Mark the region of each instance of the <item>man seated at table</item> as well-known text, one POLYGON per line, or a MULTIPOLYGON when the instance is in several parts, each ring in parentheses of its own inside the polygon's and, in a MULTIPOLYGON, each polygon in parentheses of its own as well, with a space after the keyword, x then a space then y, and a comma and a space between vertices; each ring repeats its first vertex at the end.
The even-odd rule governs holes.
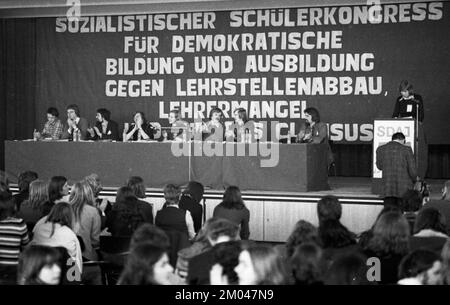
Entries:
POLYGON ((50 107, 47 111, 47 120, 41 133, 37 133, 37 138, 51 138, 52 140, 56 140, 60 139, 63 133, 63 125, 59 118, 58 119, 59 114, 58 110, 54 107, 50 107))
POLYGON ((104 108, 97 109, 96 119, 97 121, 93 128, 88 128, 89 138, 93 140, 108 140, 119 141, 119 136, 118 125, 115 121, 111 120, 111 114, 109 110, 104 108))
POLYGON ((74 104, 72 104, 66 107, 68 119, 67 120, 67 124, 64 128, 62 139, 74 139, 75 132, 80 131, 80 139, 85 141, 87 137, 88 123, 86 119, 80 117, 80 112, 78 106, 74 104))

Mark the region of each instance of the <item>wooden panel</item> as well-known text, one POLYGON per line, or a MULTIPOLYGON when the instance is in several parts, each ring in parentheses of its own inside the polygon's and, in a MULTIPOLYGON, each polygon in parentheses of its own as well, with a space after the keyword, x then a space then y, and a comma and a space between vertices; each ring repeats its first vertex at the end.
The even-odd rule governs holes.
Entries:
MULTIPOLYGON (((259 201, 246 201, 245 204, 250 212, 250 221, 249 225, 250 233, 250 240, 263 241, 264 239, 264 213, 263 202, 259 201)), ((206 219, 212 218, 214 208, 221 202, 221 200, 211 199, 206 200, 206 219)))
POLYGON ((310 222, 317 226, 318 222, 316 208, 317 203, 282 202, 270 201, 264 201, 264 240, 266 241, 285 242, 292 231, 297 221, 302 220, 302 219, 310 222))

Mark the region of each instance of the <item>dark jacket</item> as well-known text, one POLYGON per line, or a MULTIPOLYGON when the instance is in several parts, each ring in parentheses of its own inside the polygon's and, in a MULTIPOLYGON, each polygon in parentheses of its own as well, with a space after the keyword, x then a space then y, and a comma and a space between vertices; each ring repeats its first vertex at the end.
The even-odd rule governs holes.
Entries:
POLYGON ((414 156, 411 148, 396 141, 392 141, 377 148, 376 153, 376 164, 378 169, 382 170, 382 177, 383 193, 384 197, 394 197, 401 198, 408 189, 412 189, 414 180, 415 182, 417 175, 416 166, 414 156))
POLYGON ((170 206, 166 206, 157 212, 155 220, 155 225, 166 231, 172 230, 185 233, 188 235, 188 231, 186 221, 186 211, 177 207, 170 206))
POLYGON ((107 127, 105 133, 103 133, 102 123, 100 122, 96 122, 95 127, 99 130, 102 135, 100 138, 94 131, 94 137, 91 137, 92 140, 108 140, 119 141, 120 137, 118 128, 118 124, 114 121, 110 120, 112 121, 108 121, 107 127))
POLYGON ((197 234, 200 229, 201 229, 202 223, 203 208, 202 205, 196 202, 192 195, 188 194, 183 194, 179 202, 179 207, 184 210, 189 211, 192 217, 194 225, 194 229, 197 234))
POLYGON ((225 208, 221 203, 215 207, 213 213, 213 217, 223 218, 228 220, 240 226, 240 238, 243 240, 248 240, 250 235, 249 225, 250 213, 247 207, 244 207, 240 209, 232 208, 234 209, 225 208))
POLYGON ((116 202, 111 211, 107 215, 106 225, 113 236, 131 236, 138 227, 145 222, 145 217, 141 212, 138 207, 137 200, 131 202, 116 202))
MULTIPOLYGON (((88 121, 84 118, 80 118, 79 122, 78 122, 77 126, 81 133, 81 140, 87 140, 88 138, 88 130, 87 132, 88 126, 89 128, 88 121)), ((69 133, 69 127, 66 122, 66 124, 64 124, 64 127, 62 135, 62 139, 73 139, 73 129, 71 133, 69 133)))

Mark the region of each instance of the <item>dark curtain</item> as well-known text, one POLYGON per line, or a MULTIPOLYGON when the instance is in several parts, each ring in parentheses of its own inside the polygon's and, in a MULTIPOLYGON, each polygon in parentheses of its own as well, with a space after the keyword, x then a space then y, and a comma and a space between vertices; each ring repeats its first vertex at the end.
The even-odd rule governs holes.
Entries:
POLYGON ((4 171, 4 140, 25 139, 32 138, 33 129, 35 128, 35 104, 36 72, 36 19, 0 19, 0 168, 4 171))

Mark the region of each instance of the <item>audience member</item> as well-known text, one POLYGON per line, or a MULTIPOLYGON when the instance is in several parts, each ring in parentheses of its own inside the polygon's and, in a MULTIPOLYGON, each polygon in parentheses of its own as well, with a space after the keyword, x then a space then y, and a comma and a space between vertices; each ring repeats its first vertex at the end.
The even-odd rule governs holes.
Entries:
POLYGON ((414 224, 417 216, 417 212, 419 211, 422 206, 422 198, 419 192, 415 190, 407 190, 404 194, 401 200, 401 208, 405 217, 406 217, 410 226, 410 231, 412 235, 413 232, 414 224))
POLYGON ((201 285, 208 284, 209 280, 209 273, 211 268, 214 264, 214 253, 219 244, 233 241, 237 239, 239 229, 237 225, 225 219, 215 218, 210 220, 208 225, 209 227, 206 233, 207 238, 212 248, 205 251, 200 254, 193 257, 189 260, 187 283, 193 285, 201 285))
POLYGON ((97 260, 98 257, 96 251, 99 247, 99 240, 101 229, 101 219, 98 210, 94 206, 94 196, 91 188, 87 182, 84 181, 75 183, 70 194, 70 203, 74 212, 74 231, 78 237, 79 235, 84 245, 83 257, 89 260, 97 260))
POLYGON ((164 197, 166 201, 163 208, 159 211, 157 213, 155 221, 156 225, 161 228, 165 231, 176 231, 188 234, 189 239, 193 239, 195 236, 195 232, 192 218, 190 212, 179 208, 180 188, 172 184, 170 184, 165 186, 164 191, 164 197))
POLYGON ((201 228, 202 224, 203 208, 200 203, 203 197, 204 192, 204 188, 202 184, 194 181, 190 181, 187 186, 186 190, 182 193, 179 204, 179 207, 184 210, 189 211, 193 219, 195 232, 198 233, 201 228))
POLYGON ((415 222, 414 229, 414 235, 410 239, 410 246, 411 250, 420 249, 418 248, 426 249, 440 253, 444 244, 448 238, 447 231, 445 225, 445 220, 442 214, 437 209, 433 208, 425 208, 420 210, 415 222))
MULTIPOLYGON (((234 270, 237 274, 239 285, 278 285, 287 284, 288 275, 286 265, 273 247, 260 245, 254 245, 250 244, 249 246, 244 246, 239 256, 239 262, 234 270)), ((223 267, 219 264, 215 264, 211 269, 210 276, 211 280, 211 284, 215 285, 220 284, 229 284, 229 280, 223 273, 223 267)))
POLYGON ((107 218, 106 225, 113 236, 131 236, 134 232, 141 224, 145 223, 145 218, 143 214, 138 207, 138 200, 134 192, 130 187, 124 186, 118 190, 115 203, 112 208, 111 212, 108 213, 107 218))
POLYGON ((408 222, 402 214, 395 212, 389 212, 382 215, 376 223, 373 232, 373 236, 364 252, 369 257, 376 257, 380 260, 381 266, 381 275, 380 284, 395 284, 398 280, 398 267, 401 260, 409 251, 409 240, 410 234, 408 222))
POLYGON ((450 285, 450 239, 448 239, 443 248, 441 253, 441 257, 442 263, 440 267, 440 284, 445 285, 450 285))
POLYGON ((38 174, 32 171, 27 171, 22 173, 21 173, 18 178, 18 185, 19 191, 18 193, 14 195, 14 200, 16 208, 16 211, 19 211, 21 206, 22 202, 29 198, 29 187, 31 182, 38 179, 38 174))
POLYGON ((300 244, 295 248, 293 253, 290 257, 290 265, 292 269, 292 274, 294 278, 296 285, 318 285, 322 284, 322 271, 322 250, 316 243, 307 241, 300 244))
POLYGON ((25 245, 27 245, 29 241, 28 231, 25 222, 21 219, 13 217, 14 213, 14 204, 12 195, 8 192, 4 191, 0 193, 0 282, 7 283, 15 282, 19 255, 25 245))
POLYGON ((130 249, 132 249, 139 244, 144 243, 149 243, 158 247, 168 250, 170 246, 170 241, 166 233, 161 229, 152 224, 144 223, 135 231, 131 238, 130 243, 130 249))
POLYGON ((137 203, 138 209, 143 216, 145 222, 153 224, 154 222, 153 212, 153 208, 152 204, 148 203, 149 202, 142 200, 147 196, 145 195, 146 189, 143 179, 138 176, 133 176, 128 179, 127 184, 133 191, 138 200, 137 203))
POLYGON ((222 202, 214 208, 213 217, 215 217, 227 219, 241 227, 240 228, 240 238, 243 240, 248 240, 250 235, 249 224, 250 217, 250 213, 243 201, 241 193, 238 187, 234 186, 229 186, 224 193, 222 202))
POLYGON ((61 202, 67 202, 69 199, 69 187, 67 182, 67 178, 66 178, 62 176, 55 176, 50 179, 50 180, 48 192, 49 194, 49 202, 55 204, 61 202))
POLYGON ((411 252, 403 258, 399 265, 398 284, 403 285, 416 285, 429 284, 436 283, 436 276, 432 276, 434 272, 428 272, 433 266, 436 261, 439 261, 439 255, 432 251, 427 250, 423 249, 419 249, 411 252))
POLYGON ((56 249, 51 247, 34 245, 29 247, 20 255, 18 271, 18 285, 56 285, 60 284, 63 275, 62 270, 61 253, 56 249))
POLYGON ((166 249, 157 246, 149 243, 143 243, 135 246, 131 251, 129 255, 122 274, 118 283, 120 285, 168 285, 172 284, 171 280, 173 271, 173 267, 170 265, 166 249))
POLYGON ((310 223, 304 220, 299 220, 296 224, 295 228, 289 237, 280 253, 283 257, 287 258, 291 258, 294 253, 295 249, 303 243, 312 242, 320 246, 321 242, 318 232, 318 229, 310 223))
POLYGON ((30 193, 29 198, 23 202, 17 215, 25 221, 27 225, 29 233, 30 231, 31 233, 36 222, 44 216, 47 216, 54 204, 49 201, 49 185, 47 182, 40 180, 35 180, 30 183, 30 193))
POLYGON ((239 256, 242 251, 243 241, 237 240, 217 244, 217 246, 213 248, 213 265, 218 264, 222 267, 222 275, 227 277, 228 284, 235 285, 239 284, 239 279, 237 274, 235 270, 239 263, 239 256))
POLYGON ((440 200, 431 200, 427 203, 426 203, 425 207, 430 207, 438 209, 441 213, 441 214, 445 216, 446 222, 446 228, 450 233, 450 180, 446 181, 442 189, 442 195, 440 200))
POLYGON ((368 267, 366 263, 367 259, 364 255, 358 252, 353 253, 345 253, 338 256, 336 258, 330 267, 324 278, 324 285, 367 285, 372 283, 367 278, 368 267))
POLYGON ((102 191, 103 187, 101 183, 101 181, 98 175, 94 173, 93 173, 88 176, 85 177, 84 180, 91 188, 94 196, 94 207, 96 207, 100 216, 101 220, 101 229, 104 229, 106 226, 106 215, 112 208, 112 204, 105 198, 99 198, 100 192, 102 191))
POLYGON ((36 245, 43 245, 53 247, 62 247, 66 249, 69 256, 73 261, 81 274, 82 270, 82 253, 79 241, 76 235, 72 229, 74 222, 74 213, 71 206, 68 203, 62 202, 55 205, 50 212, 49 215, 42 218, 36 224, 33 231, 33 239, 31 244, 36 245))

